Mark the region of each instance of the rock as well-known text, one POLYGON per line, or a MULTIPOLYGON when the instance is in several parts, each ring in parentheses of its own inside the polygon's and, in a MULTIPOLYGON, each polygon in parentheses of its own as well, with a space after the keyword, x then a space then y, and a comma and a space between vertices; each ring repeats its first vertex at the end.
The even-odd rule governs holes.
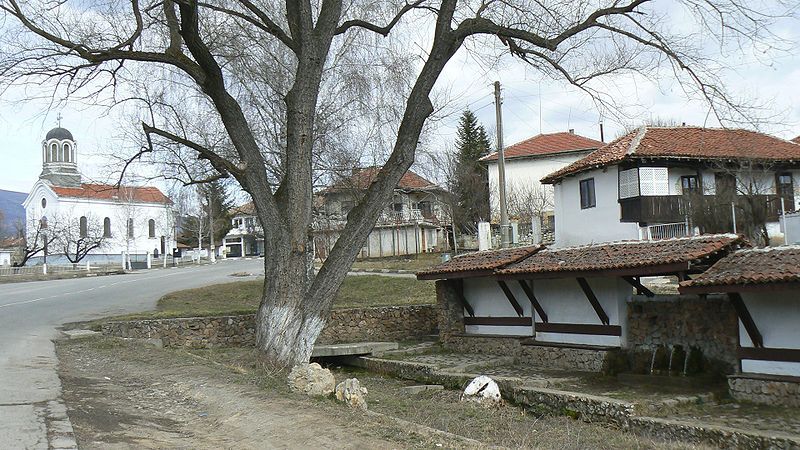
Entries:
POLYGON ((335 379, 330 370, 322 368, 318 363, 311 363, 309 364, 300 364, 292 368, 287 378, 289 387, 292 391, 305 393, 310 396, 328 396, 334 391, 335 385, 335 379))
POLYGON ((461 395, 461 401, 469 401, 476 402, 485 406, 491 406, 498 405, 501 401, 501 396, 499 387, 496 382, 487 376, 482 375, 473 379, 461 395))
POLYGON ((335 389, 335 396, 337 400, 346 403, 349 407, 365 410, 368 408, 364 397, 367 393, 367 389, 360 386, 360 382, 355 378, 350 379, 347 379, 337 385, 335 389))

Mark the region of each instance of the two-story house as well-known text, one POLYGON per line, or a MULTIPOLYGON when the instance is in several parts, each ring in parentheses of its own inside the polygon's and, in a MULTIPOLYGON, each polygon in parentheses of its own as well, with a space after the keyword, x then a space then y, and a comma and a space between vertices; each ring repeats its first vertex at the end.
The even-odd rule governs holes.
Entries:
POLYGON ((256 216, 253 203, 249 202, 233 210, 231 215, 232 227, 226 235, 223 242, 224 250, 227 256, 235 257, 248 256, 259 256, 264 254, 264 236, 262 227, 256 216))
MULTIPOLYGON (((369 236, 358 257, 376 257, 417 254, 436 250, 447 247, 447 229, 451 224, 445 201, 446 191, 432 182, 409 170, 401 179, 394 191, 393 201, 387 205, 369 236)), ((380 169, 378 166, 354 170, 351 176, 342 178, 318 194, 314 222, 314 228, 316 257, 324 259, 335 243, 346 223, 347 215, 376 177, 380 169)))
MULTIPOLYGON (((602 142, 575 134, 573 129, 566 132, 540 134, 512 145, 504 149, 506 190, 510 216, 525 221, 531 220, 538 216, 542 239, 546 242, 552 240, 553 224, 553 191, 552 186, 539 182, 541 178, 586 156, 604 145, 602 142)), ((489 188, 489 199, 492 222, 499 222, 499 184, 498 153, 494 152, 480 159, 487 165, 489 188)))
POLYGON ((619 138, 581 159, 543 178, 541 182, 553 185, 556 221, 555 243, 558 247, 597 242, 678 237, 701 232, 742 232, 747 220, 763 214, 764 230, 772 238, 782 238, 778 217, 784 211, 793 211, 800 202, 795 179, 800 175, 800 144, 753 131, 737 129, 718 129, 681 126, 677 127, 642 127, 619 138))

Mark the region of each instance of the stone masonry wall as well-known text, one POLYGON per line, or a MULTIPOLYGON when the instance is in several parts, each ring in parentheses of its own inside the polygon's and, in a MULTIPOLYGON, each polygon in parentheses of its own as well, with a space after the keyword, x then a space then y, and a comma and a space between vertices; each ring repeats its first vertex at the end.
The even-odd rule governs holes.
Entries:
POLYGON ((735 311, 729 301, 721 296, 710 296, 703 298, 696 296, 657 296, 651 299, 643 296, 635 296, 628 304, 628 330, 627 343, 630 350, 650 353, 658 346, 670 347, 680 344, 686 350, 693 346, 698 347, 706 358, 721 363, 726 372, 731 373, 737 365, 738 321, 735 311))
MULTIPOLYGON (((165 347, 181 347, 205 348, 225 346, 252 346, 255 342, 255 333, 254 314, 244 315, 108 322, 102 326, 103 334, 121 337, 160 339, 165 347)), ((358 308, 334 310, 317 342, 324 344, 330 344, 346 342, 407 339, 436 333, 437 311, 435 305, 414 305, 371 308, 358 308)))
POLYGON ((732 376, 728 378, 729 391, 731 396, 738 400, 744 400, 762 404, 774 405, 774 404, 792 407, 800 407, 800 379, 781 379, 781 377, 773 377, 773 379, 742 376, 732 376))

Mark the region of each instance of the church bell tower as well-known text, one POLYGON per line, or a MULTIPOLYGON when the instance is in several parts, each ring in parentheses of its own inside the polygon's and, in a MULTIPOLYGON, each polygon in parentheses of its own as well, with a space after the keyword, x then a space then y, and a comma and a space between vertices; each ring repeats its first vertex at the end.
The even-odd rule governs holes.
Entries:
POLYGON ((47 133, 42 145, 43 169, 39 178, 49 182, 52 186, 71 187, 79 187, 81 184, 81 177, 77 167, 77 147, 75 141, 71 132, 60 126, 60 115, 59 118, 59 126, 51 130, 47 133))

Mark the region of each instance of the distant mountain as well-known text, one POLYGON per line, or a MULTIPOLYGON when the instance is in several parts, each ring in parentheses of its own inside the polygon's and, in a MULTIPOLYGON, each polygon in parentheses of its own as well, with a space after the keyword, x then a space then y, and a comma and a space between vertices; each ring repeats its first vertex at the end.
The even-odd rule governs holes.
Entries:
POLYGON ((15 224, 19 222, 24 222, 25 218, 25 211, 22 204, 28 194, 26 193, 10 191, 0 189, 0 211, 4 220, 0 224, 0 237, 11 235, 16 232, 15 224))

